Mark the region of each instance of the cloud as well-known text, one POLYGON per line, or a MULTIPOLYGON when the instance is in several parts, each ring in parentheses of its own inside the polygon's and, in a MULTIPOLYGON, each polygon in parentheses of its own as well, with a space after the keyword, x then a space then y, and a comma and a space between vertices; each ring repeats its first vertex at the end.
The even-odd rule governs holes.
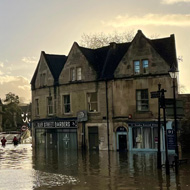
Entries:
POLYGON ((162 0, 161 3, 166 4, 174 4, 183 2, 188 3, 190 2, 190 0, 162 0))
POLYGON ((164 15, 160 14, 147 14, 143 16, 135 16, 123 15, 125 16, 120 15, 115 18, 114 19, 107 22, 103 21, 102 20, 102 24, 109 26, 116 27, 114 28, 130 26, 143 25, 148 25, 167 26, 190 26, 190 14, 185 14, 187 15, 181 14, 168 14, 164 15))
POLYGON ((37 62, 37 58, 35 57, 23 57, 22 60, 23 62, 31 64, 35 64, 37 62))
POLYGON ((12 76, 6 75, 4 76, 0 76, 0 90, 1 88, 0 94, 0 98, 3 99, 4 99, 6 94, 10 92, 11 92, 19 96, 20 100, 21 100, 27 103, 31 101, 30 83, 29 80, 21 76, 12 76))
POLYGON ((4 67, 4 63, 2 62, 0 62, 0 67, 3 68, 4 67))

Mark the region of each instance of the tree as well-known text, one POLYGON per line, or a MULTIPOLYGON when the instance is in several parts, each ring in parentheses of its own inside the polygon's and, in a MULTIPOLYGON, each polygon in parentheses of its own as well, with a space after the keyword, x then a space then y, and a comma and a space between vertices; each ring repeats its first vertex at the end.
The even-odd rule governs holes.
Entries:
POLYGON ((6 131, 17 130, 18 126, 22 124, 22 120, 21 115, 22 111, 18 104, 19 104, 19 97, 16 95, 10 92, 7 95, 6 93, 6 97, 4 101, 6 104, 3 105, 3 127, 4 131, 6 131))
POLYGON ((19 102, 19 97, 16 95, 10 92, 7 94, 6 95, 6 99, 3 101, 9 103, 14 103, 18 104, 19 102))
POLYGON ((84 47, 85 47, 89 48, 94 49, 109 45, 112 42, 120 43, 129 42, 134 38, 134 30, 130 30, 132 31, 128 31, 120 33, 115 32, 111 34, 100 33, 90 34, 83 34, 81 37, 80 45, 84 47))

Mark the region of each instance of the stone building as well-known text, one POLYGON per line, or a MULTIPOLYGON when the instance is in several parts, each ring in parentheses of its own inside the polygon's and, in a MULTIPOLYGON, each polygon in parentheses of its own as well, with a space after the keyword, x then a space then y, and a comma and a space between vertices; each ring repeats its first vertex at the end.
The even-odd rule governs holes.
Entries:
POLYGON ((1 99, 0 100, 0 132, 2 132, 3 128, 2 120, 3 110, 2 112, 3 105, 1 99))
MULTIPOLYGON (((139 30, 131 43, 112 43, 108 46, 96 49, 90 49, 79 46, 75 41, 67 57, 62 55, 53 55, 42 52, 35 72, 31 81, 32 93, 32 110, 33 132, 33 145, 46 148, 57 147, 61 149, 74 149, 81 148, 105 150, 133 150, 142 151, 147 150, 152 151, 157 149, 157 144, 158 128, 157 124, 158 112, 158 99, 151 99, 150 92, 158 90, 158 84, 161 84, 162 88, 168 90, 165 94, 166 98, 173 98, 172 80, 168 73, 169 69, 174 65, 178 67, 176 55, 175 42, 174 35, 165 38, 150 40, 139 30)), ((162 126, 161 131, 161 138, 163 139, 164 131, 162 126)), ((171 128, 171 122, 167 122, 167 127, 171 128)), ((164 143, 161 143, 161 149, 164 150, 164 143)))

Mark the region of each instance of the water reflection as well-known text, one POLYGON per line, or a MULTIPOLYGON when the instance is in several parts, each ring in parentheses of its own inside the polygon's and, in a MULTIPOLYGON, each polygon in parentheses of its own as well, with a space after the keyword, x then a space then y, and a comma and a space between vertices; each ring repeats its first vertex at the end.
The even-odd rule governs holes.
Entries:
POLYGON ((4 148, 0 146, 0 174, 1 178, 0 183, 0 190, 24 189, 25 190, 43 190, 52 189, 56 190, 65 189, 75 189, 79 190, 98 189, 121 190, 125 189, 129 190, 138 189, 152 190, 156 189, 165 190, 186 190, 190 189, 190 163, 186 164, 180 166, 179 174, 177 177, 173 168, 170 169, 171 176, 165 175, 165 167, 161 170, 157 170, 157 166, 156 153, 139 153, 121 152, 93 151, 90 152, 74 151, 67 150, 61 151, 57 148, 46 149, 42 147, 32 151, 31 145, 20 145, 16 147, 12 145, 8 145, 4 148))

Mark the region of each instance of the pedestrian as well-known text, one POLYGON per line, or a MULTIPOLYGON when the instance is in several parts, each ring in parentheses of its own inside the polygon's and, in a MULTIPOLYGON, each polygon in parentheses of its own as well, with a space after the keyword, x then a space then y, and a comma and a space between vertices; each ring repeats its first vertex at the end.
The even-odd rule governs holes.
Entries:
POLYGON ((7 141, 4 136, 1 140, 1 141, 3 148, 6 144, 7 141))
POLYGON ((14 136, 13 141, 13 143, 15 146, 18 145, 18 140, 16 136, 14 136))

